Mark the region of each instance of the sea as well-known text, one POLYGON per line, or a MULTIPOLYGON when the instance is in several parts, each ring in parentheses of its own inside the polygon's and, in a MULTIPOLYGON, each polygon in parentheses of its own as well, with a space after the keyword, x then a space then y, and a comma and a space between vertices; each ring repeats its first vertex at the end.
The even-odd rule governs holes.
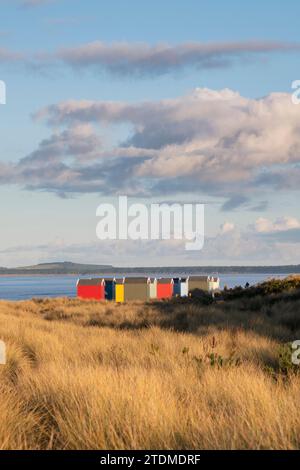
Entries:
MULTIPOLYGON (((34 298, 59 297, 76 297, 76 283, 78 279, 79 275, 10 275, 8 276, 0 276, 0 299, 7 300, 24 300, 34 298)), ((243 286, 248 282, 251 286, 271 278, 284 278, 288 274, 252 273, 239 273, 229 274, 220 274, 220 286, 222 289, 225 285, 229 288, 237 286, 243 286)), ((181 273, 175 273, 173 275, 161 273, 161 276, 172 277, 177 277, 181 273)), ((90 275, 82 275, 81 277, 94 277, 90 275)), ((154 277, 160 277, 156 272, 154 277)), ((113 275, 109 276, 105 275, 105 277, 113 277, 113 275)), ((132 277, 136 273, 131 273, 132 277)))

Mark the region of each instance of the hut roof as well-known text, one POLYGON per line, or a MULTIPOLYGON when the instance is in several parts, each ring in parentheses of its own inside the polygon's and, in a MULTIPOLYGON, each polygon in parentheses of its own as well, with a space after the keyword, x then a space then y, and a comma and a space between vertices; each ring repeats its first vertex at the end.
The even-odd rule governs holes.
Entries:
POLYGON ((208 276, 203 275, 201 276, 191 276, 190 275, 189 280, 202 281, 206 281, 208 280, 208 276))
POLYGON ((125 279, 125 283, 128 284, 147 284, 149 282, 149 278, 145 277, 128 277, 125 279))
POLYGON ((79 286, 86 286, 101 285, 105 282, 103 278, 84 278, 82 279, 78 279, 77 284, 79 286))
POLYGON ((174 283, 173 278, 159 278, 157 281, 158 283, 163 284, 167 284, 174 283))
POLYGON ((219 281, 219 277, 215 276, 209 276, 209 280, 213 282, 218 282, 219 281))

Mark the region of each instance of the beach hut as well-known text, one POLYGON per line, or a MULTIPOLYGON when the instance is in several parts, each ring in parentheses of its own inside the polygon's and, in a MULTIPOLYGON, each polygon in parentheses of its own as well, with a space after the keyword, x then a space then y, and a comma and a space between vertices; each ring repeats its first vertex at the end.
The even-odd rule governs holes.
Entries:
POLYGON ((105 279, 105 298, 108 300, 113 300, 115 297, 115 279, 105 279))
POLYGON ((157 298, 159 299, 172 297, 173 293, 173 289, 174 283, 173 279, 169 278, 161 278, 157 280, 157 298))
POLYGON ((174 284, 173 291, 173 295, 183 297, 188 296, 188 278, 184 278, 178 277, 180 278, 173 278, 174 284))
POLYGON ((114 285, 115 295, 115 301, 118 302, 124 302, 124 284, 125 278, 120 278, 122 279, 115 279, 114 285))
POLYGON ((176 297, 181 295, 180 280, 182 279, 179 277, 175 278, 173 278, 174 283, 173 288, 173 295, 176 297))
POLYGON ((215 276, 213 275, 208 277, 208 289, 211 293, 212 292, 219 290, 220 286, 220 280, 218 276, 215 276))
POLYGON ((87 278, 83 279, 78 279, 77 284, 77 296, 81 298, 91 299, 95 299, 100 300, 105 299, 105 283, 104 279, 96 278, 92 278, 88 279, 87 278))
POLYGON ((150 297, 150 286, 151 282, 150 278, 144 277, 128 277, 125 279, 124 290, 124 297, 125 301, 134 300, 142 300, 147 301, 150 297))
POLYGON ((188 280, 188 292, 190 293, 194 290, 199 289, 197 290, 208 291, 208 276, 201 275, 203 276, 190 276, 188 280))
POLYGON ((188 296, 188 291, 189 279, 188 277, 186 278, 181 278, 180 286, 181 288, 181 297, 185 297, 188 296))
POLYGON ((150 278, 149 291, 149 295, 150 299, 156 299, 157 297, 157 279, 155 278, 150 278))

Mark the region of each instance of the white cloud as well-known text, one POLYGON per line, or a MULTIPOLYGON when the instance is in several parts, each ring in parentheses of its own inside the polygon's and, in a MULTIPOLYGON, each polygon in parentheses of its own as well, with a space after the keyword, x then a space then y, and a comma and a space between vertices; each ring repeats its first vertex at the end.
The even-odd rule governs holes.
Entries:
POLYGON ((36 262, 64 260, 87 263, 110 264, 117 266, 135 266, 147 264, 152 266, 225 265, 237 264, 256 265, 300 264, 300 231, 295 239, 291 241, 283 239, 279 236, 282 232, 274 232, 274 238, 270 239, 265 236, 265 232, 257 232, 251 227, 243 229, 229 222, 225 222, 222 229, 213 236, 205 237, 203 250, 190 252, 185 250, 185 240, 149 240, 145 241, 121 240, 108 240, 89 243, 69 243, 65 240, 58 240, 40 245, 16 246, 1 250, 2 265, 13 266, 32 264, 36 262), (151 252, 151 259, 148 257, 151 252))
POLYGON ((235 225, 233 223, 229 222, 225 222, 221 225, 220 230, 221 234, 223 234, 233 231, 235 229, 235 225))
POLYGON ((300 221, 294 217, 285 216, 276 219, 275 221, 271 221, 270 219, 261 217, 256 220, 255 224, 255 228, 256 232, 261 233, 270 233, 298 229, 300 228, 300 221))
POLYGON ((158 195, 184 192, 209 195, 228 198, 222 209, 230 210, 247 205, 254 194, 282 189, 299 190, 297 182, 300 177, 300 107, 292 104, 290 94, 274 93, 258 100, 246 98, 231 90, 211 90, 203 88, 195 90, 187 95, 174 99, 136 103, 93 101, 66 101, 42 109, 34 116, 61 130, 42 142, 37 149, 11 169, 11 177, 6 167, 3 182, 12 182, 24 184, 31 189, 41 189, 61 194, 91 192, 106 194, 122 193, 141 195, 158 195), (98 134, 125 124, 131 129, 126 140, 115 146, 104 146, 98 134))

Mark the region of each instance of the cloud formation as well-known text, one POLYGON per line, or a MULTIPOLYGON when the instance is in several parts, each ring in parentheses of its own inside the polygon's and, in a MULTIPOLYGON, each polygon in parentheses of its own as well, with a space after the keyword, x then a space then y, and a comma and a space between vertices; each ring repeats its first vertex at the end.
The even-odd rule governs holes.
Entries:
POLYGON ((273 221, 267 218, 261 217, 256 220, 254 226, 249 228, 252 230, 254 229, 254 233, 263 240, 277 244, 282 244, 286 243, 293 244, 300 244, 300 220, 294 217, 288 216, 282 216, 273 221))
MULTIPOLYGON (((280 264, 296 264, 300 261, 296 254, 300 252, 300 229, 290 229, 267 233, 257 231, 254 225, 243 229, 226 220, 221 226, 219 231, 213 235, 205 238, 204 246, 201 251, 185 251, 184 246, 184 240, 105 240, 86 243, 69 243, 63 240, 56 240, 50 243, 45 243, 38 245, 24 245, 12 246, 0 251, 3 265, 16 266, 31 264, 35 262, 56 261, 57 259, 70 260, 77 262, 112 264, 116 266, 143 265, 146 258, 148 265, 156 266, 163 265, 198 265, 227 265, 236 263, 257 265, 280 264), (148 257, 151 252, 151 261, 148 257)), ((276 221, 269 220, 269 224, 277 224, 276 221)))
MULTIPOLYGON (((229 67, 240 64, 245 64, 264 60, 273 54, 300 53, 300 44, 275 41, 222 42, 216 43, 189 42, 174 44, 160 43, 156 44, 120 42, 108 43, 100 41, 93 42, 71 47, 62 47, 53 52, 45 51, 18 54, 12 51, 2 50, 2 55, 8 57, 17 55, 20 62, 27 66, 32 67, 36 70, 44 70, 49 67, 62 66, 85 70, 93 70, 97 72, 104 72, 124 78, 125 76, 144 77, 153 77, 182 72, 192 67, 198 70, 229 67)), ((20 4, 25 7, 34 7, 49 3, 54 0, 24 0, 20 4)), ((67 19, 55 19, 61 22, 67 19)))
POLYGON ((235 225, 231 222, 225 222, 221 225, 220 229, 220 233, 223 234, 233 231, 235 229, 235 225))
POLYGON ((255 228, 258 233, 274 233, 279 232, 296 229, 300 229, 300 222, 297 218, 285 216, 272 221, 269 219, 261 217, 257 219, 255 224, 255 228))
POLYGON ((162 43, 154 45, 139 43, 118 42, 109 44, 101 41, 97 41, 69 48, 62 48, 52 55, 53 60, 57 60, 63 63, 76 68, 94 68, 118 75, 152 76, 165 74, 182 70, 188 67, 195 67, 199 69, 221 68, 230 66, 236 63, 244 63, 248 61, 256 60, 260 57, 275 53, 286 53, 300 50, 299 44, 270 41, 256 41, 211 43, 189 42, 174 45, 162 43))
POLYGON ((227 198, 222 210, 231 210, 241 207, 247 207, 251 210, 264 210, 267 206, 266 196, 271 191, 281 189, 299 190, 300 164, 300 107, 292 104, 290 95, 283 93, 274 93, 257 100, 246 98, 231 90, 195 89, 191 94, 174 99, 136 103, 92 101, 66 101, 38 110, 34 119, 45 121, 49 126, 60 130, 39 144, 38 148, 10 168, 2 166, 2 182, 13 182, 24 184, 26 188, 55 192, 59 194, 95 192, 105 195, 123 193, 130 195, 162 196, 168 194, 189 193, 227 198), (105 143, 98 135, 114 129, 120 125, 129 127, 128 137, 121 142, 105 143), (264 196, 252 206, 253 195, 264 196))

